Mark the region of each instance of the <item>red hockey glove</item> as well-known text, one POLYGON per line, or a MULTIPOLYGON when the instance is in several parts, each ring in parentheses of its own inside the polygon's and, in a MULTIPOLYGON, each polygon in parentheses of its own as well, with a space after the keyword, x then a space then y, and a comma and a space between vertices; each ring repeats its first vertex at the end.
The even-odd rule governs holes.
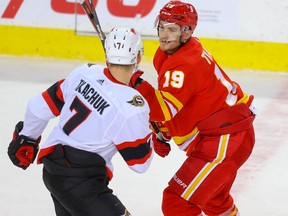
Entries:
POLYGON ((158 139, 154 133, 152 135, 154 150, 159 156, 164 157, 168 155, 171 149, 170 144, 164 141, 158 139))
POLYGON ((15 127, 15 132, 14 130, 13 138, 9 145, 8 150, 8 155, 13 164, 23 169, 27 169, 31 163, 33 163, 39 150, 38 146, 39 142, 40 144, 41 136, 36 140, 31 139, 26 136, 22 135, 18 135, 23 128, 23 121, 19 121, 15 127))
POLYGON ((143 78, 142 80, 141 76, 144 72, 140 70, 138 70, 133 73, 129 83, 129 86, 135 88, 136 90, 137 86, 138 86, 143 82, 143 78))
POLYGON ((157 138, 161 140, 164 140, 165 142, 169 142, 171 139, 170 131, 169 133, 167 126, 166 128, 163 122, 154 122, 150 121, 150 127, 152 131, 156 134, 157 134, 157 138))

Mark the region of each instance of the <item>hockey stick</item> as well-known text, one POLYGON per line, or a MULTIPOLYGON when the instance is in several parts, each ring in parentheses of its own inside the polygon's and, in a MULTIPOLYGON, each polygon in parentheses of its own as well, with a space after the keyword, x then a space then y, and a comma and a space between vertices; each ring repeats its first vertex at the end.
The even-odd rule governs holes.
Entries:
MULTIPOLYGON (((105 53, 106 53, 105 46, 105 39, 106 37, 102 30, 97 14, 93 3, 93 0, 88 0, 89 4, 88 6, 85 0, 79 0, 79 1, 93 26, 99 36, 105 53)), ((159 139, 162 137, 162 141, 163 140, 163 136, 155 122, 151 121, 150 122, 150 123, 153 128, 159 139)))
POLYGON ((104 51, 105 53, 105 39, 106 37, 102 30, 97 14, 93 3, 93 0, 88 0, 89 4, 89 5, 84 1, 86 0, 79 0, 79 1, 93 26, 97 33, 100 38, 104 51))

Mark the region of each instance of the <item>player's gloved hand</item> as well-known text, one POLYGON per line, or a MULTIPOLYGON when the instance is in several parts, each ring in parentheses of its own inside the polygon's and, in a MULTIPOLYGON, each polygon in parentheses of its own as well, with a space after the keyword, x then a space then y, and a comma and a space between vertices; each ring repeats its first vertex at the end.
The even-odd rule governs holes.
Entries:
POLYGON ((159 156, 164 157, 168 155, 171 150, 170 144, 166 142, 163 140, 158 139, 156 135, 153 132, 152 137, 154 150, 159 156))
POLYGON ((163 122, 157 122, 153 121, 155 122, 150 122, 150 127, 152 131, 156 134, 157 134, 158 139, 163 140, 166 142, 169 142, 171 140, 171 136, 169 131, 167 127, 166 128, 163 122))
POLYGON ((144 72, 140 70, 138 70, 133 73, 129 83, 129 86, 135 88, 136 90, 137 86, 138 86, 143 82, 143 78, 142 80, 141 76, 144 72))
POLYGON ((8 155, 13 164, 23 169, 27 169, 31 163, 33 163, 35 159, 39 149, 38 146, 40 142, 41 138, 41 136, 36 140, 35 140, 23 135, 19 135, 20 132, 23 128, 23 121, 21 121, 16 124, 14 133, 13 134, 13 138, 9 145, 8 150, 8 155))

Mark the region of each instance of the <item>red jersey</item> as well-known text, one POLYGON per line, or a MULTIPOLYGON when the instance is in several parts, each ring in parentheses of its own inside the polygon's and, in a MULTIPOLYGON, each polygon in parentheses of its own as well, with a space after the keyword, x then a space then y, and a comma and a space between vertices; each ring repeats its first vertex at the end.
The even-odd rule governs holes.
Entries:
POLYGON ((241 103, 246 103, 249 107, 254 97, 243 93, 243 92, 238 84, 230 79, 227 75, 219 66, 213 58, 210 53, 205 50, 197 38, 192 37, 189 41, 173 54, 168 55, 159 48, 156 52, 153 63, 158 75, 158 90, 152 91, 152 86, 145 82, 137 88, 148 101, 150 108, 150 121, 164 122, 174 141, 181 149, 186 151, 193 140, 195 140, 199 131, 197 127, 198 122, 205 119, 214 113, 222 109, 241 103))

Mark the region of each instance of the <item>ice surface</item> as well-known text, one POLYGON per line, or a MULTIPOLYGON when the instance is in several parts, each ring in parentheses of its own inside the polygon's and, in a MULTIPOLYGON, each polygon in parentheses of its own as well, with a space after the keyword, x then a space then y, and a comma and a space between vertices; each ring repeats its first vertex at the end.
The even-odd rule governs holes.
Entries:
MULTIPOLYGON (((256 145, 253 154, 239 172, 238 176, 232 190, 233 196, 242 216, 288 216, 288 210, 286 206, 288 198, 288 116, 288 73, 241 70, 227 70, 228 74, 243 87, 247 93, 255 95, 255 103, 259 110, 259 114, 255 121, 256 145)), ((7 146, 11 139, 15 124, 23 118, 26 104, 32 96, 44 90, 59 79, 64 78, 72 69, 85 62, 31 58, 0 56, 0 82, 1 90, 0 99, 1 103, 0 114, 0 169, 1 173, 0 182, 0 216, 48 216, 55 215, 52 200, 42 181, 42 165, 33 165, 24 171, 12 165, 7 155, 7 146)), ((167 183, 185 159, 185 154, 173 145, 171 154, 164 159, 155 155, 150 169, 145 174, 138 174, 129 169, 118 154, 113 160, 115 171, 110 186, 134 216, 162 216, 161 209, 162 190, 166 187, 167 183)), ((145 71, 144 77, 156 86, 156 74, 151 64, 143 64, 141 68, 145 71)), ((44 140, 55 123, 53 119, 43 135, 44 140)))

